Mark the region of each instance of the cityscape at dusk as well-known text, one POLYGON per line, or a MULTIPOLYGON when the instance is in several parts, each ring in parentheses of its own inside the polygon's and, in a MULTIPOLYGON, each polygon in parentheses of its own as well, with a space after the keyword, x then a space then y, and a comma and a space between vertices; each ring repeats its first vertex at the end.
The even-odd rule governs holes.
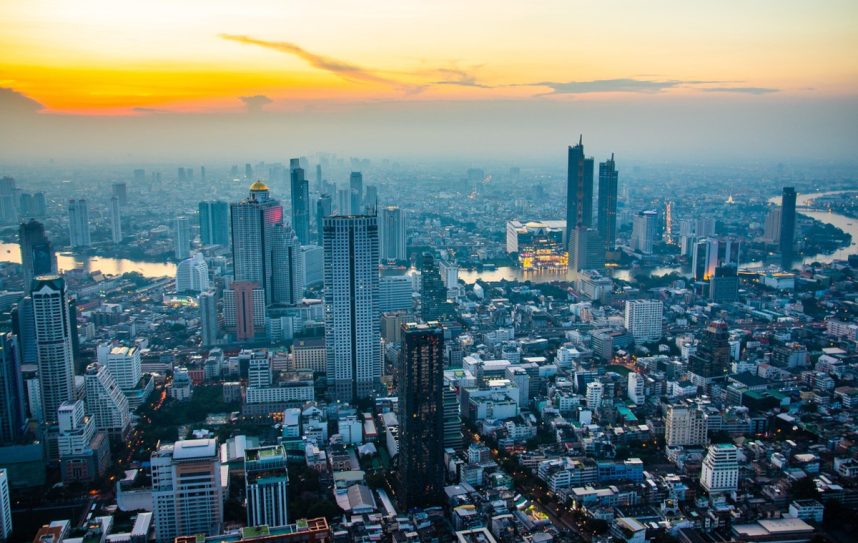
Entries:
POLYGON ((858 4, 846 0, 725 2, 541 0, 530 2, 396 2, 38 0, 0 3, 0 469, 0 541, 43 543, 849 543, 858 528, 858 4))

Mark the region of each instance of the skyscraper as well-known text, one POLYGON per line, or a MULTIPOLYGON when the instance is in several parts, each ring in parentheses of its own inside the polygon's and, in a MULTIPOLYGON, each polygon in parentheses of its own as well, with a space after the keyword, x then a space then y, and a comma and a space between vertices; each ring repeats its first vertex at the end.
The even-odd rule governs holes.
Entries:
POLYGON ((70 244, 72 248, 83 247, 87 247, 91 245, 91 237, 87 203, 86 199, 71 199, 68 204, 69 229, 70 235, 70 244))
POLYGON ((198 299, 199 303, 202 341, 202 346, 211 346, 216 344, 219 336, 218 326, 217 303, 216 296, 214 291, 201 292, 198 299))
POLYGON ((151 455, 153 516, 157 543, 172 543, 178 535, 198 534, 216 535, 221 533, 223 521, 223 493, 218 445, 216 439, 194 439, 163 445, 151 455))
POLYGON ((112 197, 117 198, 120 206, 126 206, 128 202, 127 195, 127 187, 126 183, 122 182, 117 182, 112 185, 112 197))
POLYGON ((249 197, 240 202, 231 204, 232 246, 234 274, 235 281, 256 282, 265 292, 265 304, 270 304, 272 300, 272 262, 271 239, 273 227, 283 221, 283 207, 275 200, 270 197, 268 186, 258 181, 251 185, 249 197))
POLYGON ((272 227, 272 288, 271 304, 294 305, 299 303, 303 297, 303 276, 301 243, 294 230, 287 225, 279 224, 272 227))
POLYGON ((22 433, 26 421, 25 392, 18 353, 16 347, 16 337, 8 332, 0 337, 0 444, 14 442, 22 433))
POLYGON ((351 216, 333 216, 324 219, 324 309, 327 358, 327 377, 332 399, 348 401, 368 397, 376 390, 382 373, 380 347, 378 302, 379 290, 378 259, 378 228, 376 215, 355 215, 351 216))
POLYGON ((400 487, 398 497, 401 507, 405 510, 416 506, 437 504, 443 493, 445 470, 443 459, 444 435, 444 329, 438 322, 422 323, 407 323, 402 325, 403 339, 397 374, 399 393, 399 481, 400 487))
POLYGON ((46 423, 55 423, 57 419, 57 411, 64 401, 74 401, 74 360, 72 340, 72 327, 77 325, 71 319, 65 283, 62 277, 55 275, 45 275, 35 277, 31 291, 36 337, 36 343, 41 395, 41 403, 46 423))
POLYGON ((709 494, 716 493, 735 492, 738 488, 739 469, 738 460, 738 450, 736 446, 731 444, 712 444, 709 448, 703 462, 700 478, 700 483, 709 494))
POLYGON ((350 207, 349 214, 356 215, 363 213, 363 180, 361 172, 351 172, 349 188, 350 188, 350 207))
POLYGON ((657 300, 626 300, 625 305, 624 326, 634 338, 636 343, 640 343, 660 340, 662 336, 663 302, 657 300))
POLYGON ((578 272, 585 270, 600 269, 604 267, 605 259, 605 246, 601 236, 596 229, 580 226, 573 229, 572 234, 572 240, 570 244, 571 260, 571 266, 573 271, 578 272))
POLYGON ((336 195, 337 197, 336 214, 345 216, 351 214, 351 189, 338 189, 336 195))
POLYGON ((594 162, 592 158, 585 158, 584 149, 581 136, 578 145, 568 147, 567 192, 566 235, 565 239, 568 246, 572 238, 572 230, 578 226, 590 227, 592 222, 593 184, 594 162))
POLYGON ((118 198, 115 196, 110 199, 110 232, 113 243, 118 243, 122 241, 122 217, 119 210, 120 206, 118 198))
POLYGON ((266 525, 270 527, 286 526, 287 522, 288 488, 288 478, 286 453, 282 445, 274 445, 259 448, 245 449, 244 465, 247 501, 247 526, 254 526, 266 525))
POLYGON ((14 224, 18 222, 17 203, 17 192, 15 180, 10 177, 4 177, 0 179, 0 223, 5 224, 14 224))
POLYGON ((52 244, 45 234, 44 224, 32 219, 19 225, 19 244, 21 252, 23 284, 25 291, 29 289, 33 278, 39 275, 52 274, 57 272, 57 263, 52 244))
POLYGON ((290 159, 290 166, 291 191, 292 207, 292 226, 301 244, 308 244, 310 241, 309 235, 310 231, 310 216, 309 183, 305 178, 304 169, 300 167, 300 163, 299 159, 290 159))
POLYGON ((729 372, 731 358, 729 340, 729 331, 726 322, 717 320, 710 322, 701 339, 696 352, 689 357, 688 368, 693 383, 699 386, 708 386, 712 381, 723 380, 729 372))
POLYGON ((106 367, 115 380, 120 389, 125 390, 133 390, 142 377, 142 359, 139 347, 113 346, 107 354, 106 361, 106 367))
POLYGON ((317 243, 320 247, 323 243, 323 222, 324 218, 330 216, 332 213, 332 202, 331 195, 323 192, 316 204, 316 215, 317 239, 317 243))
POLYGON ((226 202, 220 201, 205 201, 198 204, 199 215, 200 236, 203 245, 216 245, 227 246, 229 242, 229 206, 226 202))
POLYGON ((248 281, 234 281, 229 288, 223 289, 223 307, 224 323, 226 330, 233 333, 238 341, 251 340, 265 332, 265 292, 257 283, 248 281))
POLYGON ((780 249, 782 260, 782 266, 785 270, 790 268, 794 257, 794 247, 796 212, 796 199, 797 195, 793 187, 784 187, 782 196, 781 211, 780 236, 780 249))
POLYGON ((652 254, 656 235, 656 225, 658 214, 654 209, 641 212, 634 216, 633 221, 632 244, 632 248, 643 254, 652 254))
POLYGON ((103 431, 113 438, 122 440, 126 438, 130 430, 130 417, 128 401, 111 372, 104 366, 95 362, 88 365, 85 372, 86 404, 87 412, 94 416, 96 429, 103 431))
POLYGON ((407 255, 405 217, 405 212, 396 206, 387 206, 381 209, 381 240, 380 255, 383 260, 392 260, 403 261, 407 259, 407 255))
POLYGON ((599 181, 597 226, 599 234, 604 242, 606 250, 613 250, 616 244, 616 217, 617 207, 618 177, 613 154, 610 159, 599 164, 599 181))
POLYGON ((367 185, 363 202, 364 209, 369 210, 371 212, 377 209, 378 201, 377 187, 373 185, 367 185))
POLYGON ((451 305, 447 300, 447 289, 444 285, 436 262, 433 256, 425 252, 420 263, 421 301, 421 317, 424 322, 447 320, 452 317, 453 311, 451 305))
POLYGON ((176 218, 175 227, 175 255, 176 259, 181 260, 187 259, 190 255, 191 245, 191 232, 189 219, 185 216, 180 216, 176 218))

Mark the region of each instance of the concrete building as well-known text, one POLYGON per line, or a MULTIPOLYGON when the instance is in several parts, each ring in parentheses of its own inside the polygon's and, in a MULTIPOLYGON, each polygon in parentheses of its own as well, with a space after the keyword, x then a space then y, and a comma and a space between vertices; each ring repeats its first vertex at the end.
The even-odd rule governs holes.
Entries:
POLYGON ((707 438, 707 429, 704 410, 691 406, 669 405, 665 417, 665 442, 668 447, 681 446, 705 446, 707 438))
POLYGON ((285 451, 282 445, 275 445, 265 447, 246 449, 244 460, 245 484, 247 499, 247 526, 259 526, 264 525, 274 527, 287 525, 288 485, 287 460, 285 451))
POLYGON ((656 300, 627 300, 625 304, 624 326, 634 338, 636 343, 642 343, 660 340, 662 336, 663 302, 656 300))
POLYGON ((738 488, 739 467, 738 462, 738 450, 733 444, 715 444, 710 446, 704 459, 700 479, 701 484, 706 491, 710 493, 735 492, 738 488))
POLYGON ((131 428, 131 424, 128 401, 111 372, 104 366, 95 362, 88 365, 85 372, 86 408, 90 415, 94 418, 96 430, 105 432, 110 437, 120 441, 126 438, 131 428))

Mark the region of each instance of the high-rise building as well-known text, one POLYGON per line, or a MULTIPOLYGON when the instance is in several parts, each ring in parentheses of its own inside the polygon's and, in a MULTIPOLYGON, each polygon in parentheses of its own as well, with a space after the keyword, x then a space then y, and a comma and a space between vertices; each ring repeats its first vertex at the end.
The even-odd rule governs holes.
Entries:
POLYGON ((420 274, 421 294, 420 299, 421 317, 424 322, 437 321, 443 321, 452 318, 454 311, 451 303, 447 301, 447 290, 442 281, 436 261, 430 253, 423 253, 420 265, 421 276, 420 274))
POLYGON ((796 215, 796 201, 797 195, 794 187, 784 187, 782 195, 780 233, 780 249, 782 260, 782 266, 785 270, 790 268, 794 257, 794 246, 796 215))
POLYGON ((229 216, 229 206, 226 202, 220 201, 206 201, 198 203, 198 211, 201 241, 203 245, 216 245, 225 246, 229 245, 229 229, 230 225, 229 216))
POLYGON ((0 223, 5 224, 15 224, 18 222, 17 201, 17 190, 15 180, 10 177, 4 177, 0 179, 0 223))
POLYGON ((586 404, 588 409, 595 410, 599 410, 602 403, 604 392, 604 385, 598 381, 592 381, 586 385, 586 404))
POLYGON ((303 262, 300 239, 289 225, 278 224, 273 227, 271 236, 272 264, 272 285, 271 304, 296 305, 303 299, 304 288, 303 279, 303 262))
POLYGON ((0 337, 0 444, 14 442, 22 435, 26 421, 26 394, 22 377, 20 360, 17 352, 16 337, 8 332, 0 337))
POLYGON ((397 373, 399 391, 399 479, 400 487, 398 497, 401 507, 405 510, 417 506, 437 504, 443 493, 445 470, 443 459, 444 435, 444 329, 438 322, 403 324, 402 333, 403 340, 397 373))
POLYGON ((729 331, 726 322, 718 320, 709 323, 698 345, 696 352, 689 357, 688 368, 691 377, 691 381, 699 386, 706 386, 717 380, 723 380, 730 371, 731 360, 729 338, 729 331))
POLYGON ((72 340, 72 327, 76 327, 71 318, 65 283, 62 277, 54 275, 45 275, 34 278, 31 293, 35 330, 35 334, 42 406, 45 422, 56 423, 58 409, 64 402, 73 401, 75 396, 74 377, 74 358, 72 340))
POLYGON ((581 226, 573 229, 572 234, 572 240, 569 247, 571 255, 571 265, 573 271, 578 272, 585 270, 597 270, 604 267, 605 257, 605 244, 598 230, 581 226))
POLYGON ((290 159, 290 166, 292 221, 292 226, 301 244, 308 244, 310 241, 310 212, 309 183, 305 178, 304 169, 300 167, 300 163, 299 159, 290 159))
POLYGON ((593 159, 585 157, 583 144, 581 136, 578 145, 568 147, 567 182, 566 233, 565 240, 568 245, 572 238, 572 230, 580 225, 586 227, 590 227, 592 223, 593 185, 594 163, 593 159))
POLYGON ((776 207, 771 209, 770 209, 766 216, 764 235, 764 242, 772 244, 780 244, 781 212, 781 207, 776 207))
POLYGON ((320 247, 323 243, 323 222, 324 218, 330 216, 332 213, 332 202, 331 195, 323 192, 316 204, 316 213, 317 243, 320 247))
POLYGON ((453 384, 445 380, 443 393, 444 419, 444 449, 451 448, 459 453, 463 448, 464 440, 462 430, 461 416, 459 410, 459 404, 456 387, 453 384))
POLYGON ((414 295, 413 280, 409 275, 385 275, 380 278, 379 283, 379 310, 382 312, 390 312, 399 310, 412 311, 414 302, 413 295, 414 295))
POLYGON ((656 230, 658 215, 654 209, 641 212, 634 216, 633 221, 632 244, 632 248, 644 254, 652 254, 653 250, 653 246, 656 238, 656 230))
POLYGON ((711 301, 718 303, 729 303, 739 301, 739 280, 736 267, 732 265, 717 267, 714 274, 710 277, 709 284, 709 297, 711 301))
POLYGON ((173 444, 162 445, 151 457, 153 514, 157 543, 173 543, 177 536, 193 534, 217 535, 221 533, 223 522, 223 492, 218 445, 215 439, 180 440, 173 444))
POLYGON ((0 541, 8 541, 13 531, 13 524, 11 512, 11 503, 9 489, 8 473, 6 469, 0 467, 0 541))
POLYGON ((112 184, 112 197, 117 199, 120 206, 126 206, 128 203, 127 191, 127 187, 126 183, 122 182, 118 182, 112 184))
MULTIPOLYGON (((17 352, 20 364, 32 364, 34 365, 38 363, 37 356, 35 324, 33 313, 32 297, 26 296, 13 306, 11 315, 12 321, 12 332, 15 334, 17 343, 17 352)), ((29 291, 29 286, 24 290, 29 291)))
POLYGON ((729 266, 738 267, 741 251, 741 241, 731 238, 720 239, 713 237, 707 238, 697 238, 692 247, 692 273, 695 280, 700 281, 706 281, 715 274, 716 268, 723 266, 729 266))
POLYGON ((378 198, 377 187, 373 185, 367 185, 363 202, 364 209, 368 210, 368 212, 373 212, 377 210, 378 202, 378 198))
POLYGON ((94 417, 85 415, 84 402, 80 400, 63 402, 57 411, 58 436, 57 441, 63 482, 77 481, 86 482, 95 480, 103 476, 110 464, 110 450, 106 433, 97 430, 94 417))
POLYGON ((605 245, 606 250, 613 250, 616 244, 616 217, 617 209, 618 177, 613 154, 610 159, 599 164, 599 184, 598 188, 597 223, 598 231, 605 245))
POLYGON ((211 346, 217 344, 219 336, 216 293, 210 290, 201 293, 198 299, 199 303, 202 341, 202 346, 211 346))
POLYGON ((180 216, 176 218, 175 225, 175 258, 179 260, 187 259, 190 255, 191 247, 191 231, 189 218, 185 216, 180 216))
POLYGON ((362 204, 363 200, 363 180, 361 172, 351 172, 349 188, 350 188, 350 209, 349 214, 356 215, 363 213, 363 208, 362 204))
POLYGON ((265 333, 265 292, 257 283, 246 281, 233 281, 229 288, 223 289, 223 307, 224 325, 227 330, 235 335, 236 340, 241 341, 251 340, 265 333))
POLYGON ((256 282, 265 292, 265 305, 270 304, 272 300, 272 231, 275 225, 282 223, 283 215, 282 205, 270 197, 268 186, 258 180, 250 188, 250 196, 238 203, 231 204, 232 244, 234 275, 235 281, 248 282, 256 282))
POLYGON ((120 207, 121 208, 119 199, 115 196, 113 196, 110 201, 110 212, 111 226, 112 242, 116 244, 120 243, 123 238, 120 207))
POLYGON ((636 343, 642 343, 660 340, 662 336, 663 303, 658 300, 627 300, 625 303, 625 310, 624 321, 625 327, 634 338, 636 343))
POLYGON ((636 405, 640 406, 644 404, 646 399, 644 389, 644 378, 640 373, 630 372, 627 379, 627 398, 636 405))
POLYGON ((336 209, 335 213, 338 215, 349 215, 351 212, 351 193, 350 189, 338 189, 336 192, 337 201, 336 199, 336 209))
POLYGON ((316 191, 321 192, 323 180, 322 175, 322 164, 317 164, 315 168, 315 179, 316 191))
POLYGON ((380 223, 381 237, 381 242, 380 255, 383 260, 392 260, 403 261, 407 259, 405 212, 396 206, 387 206, 381 209, 381 219, 380 223))
POLYGON ((91 237, 87 203, 86 199, 71 199, 68 204, 69 229, 70 237, 70 244, 72 248, 83 247, 87 247, 91 245, 91 237))
POLYGON ((709 494, 735 492, 738 488, 739 469, 738 458, 738 450, 736 446, 731 444, 712 444, 709 448, 703 461, 700 479, 700 483, 709 494))
POLYGON ((287 522, 288 488, 288 478, 286 453, 282 445, 273 445, 259 448, 246 449, 244 456, 244 466, 247 501, 247 526, 254 526, 266 525, 270 527, 286 526, 287 522))
POLYGON ((19 243, 21 254, 23 283, 25 291, 29 289, 33 278, 39 275, 52 274, 57 273, 57 262, 53 247, 45 232, 44 225, 32 219, 19 225, 19 243))
POLYGON ((108 370, 115 380, 120 389, 125 390, 131 390, 136 387, 142 376, 142 361, 140 349, 135 346, 131 347, 123 346, 113 346, 107 354, 106 359, 106 365, 108 370))
POLYGON ((376 390, 382 373, 380 348, 378 300, 379 292, 378 257, 378 228, 376 215, 354 215, 350 216, 333 216, 324 219, 324 307, 329 389, 334 399, 348 401, 367 397, 376 390))
POLYGON ((667 406, 665 418, 665 442, 668 447, 685 446, 702 446, 706 444, 707 436, 707 428, 704 410, 697 407, 684 405, 671 405, 667 406))
POLYGON ((190 291, 201 292, 209 289, 209 281, 208 266, 205 259, 201 253, 195 253, 192 257, 184 259, 177 265, 176 272, 176 292, 178 293, 190 291))
POLYGON ((44 192, 39 191, 33 194, 33 206, 32 215, 36 217, 45 217, 47 214, 47 207, 46 200, 44 192))
POLYGON ((87 411, 93 416, 96 429, 105 432, 109 436, 118 440, 122 440, 126 438, 130 430, 130 417, 128 401, 111 372, 104 366, 95 362, 88 365, 85 372, 86 404, 87 411))

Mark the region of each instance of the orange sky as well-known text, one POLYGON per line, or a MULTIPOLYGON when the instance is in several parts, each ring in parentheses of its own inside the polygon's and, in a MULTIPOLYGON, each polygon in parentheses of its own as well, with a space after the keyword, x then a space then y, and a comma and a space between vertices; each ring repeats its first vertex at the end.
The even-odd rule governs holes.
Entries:
POLYGON ((243 0, 29 1, 0 0, 0 87, 12 89, 42 104, 46 113, 127 114, 149 109, 183 112, 243 110, 242 97, 261 95, 271 100, 264 108, 278 111, 308 101, 437 100, 617 99, 629 95, 752 96, 761 99, 774 95, 829 97, 854 96, 858 87, 858 4, 853 0, 808 1, 774 0, 708 2, 666 1, 434 1, 403 0, 394 2, 243 0))

